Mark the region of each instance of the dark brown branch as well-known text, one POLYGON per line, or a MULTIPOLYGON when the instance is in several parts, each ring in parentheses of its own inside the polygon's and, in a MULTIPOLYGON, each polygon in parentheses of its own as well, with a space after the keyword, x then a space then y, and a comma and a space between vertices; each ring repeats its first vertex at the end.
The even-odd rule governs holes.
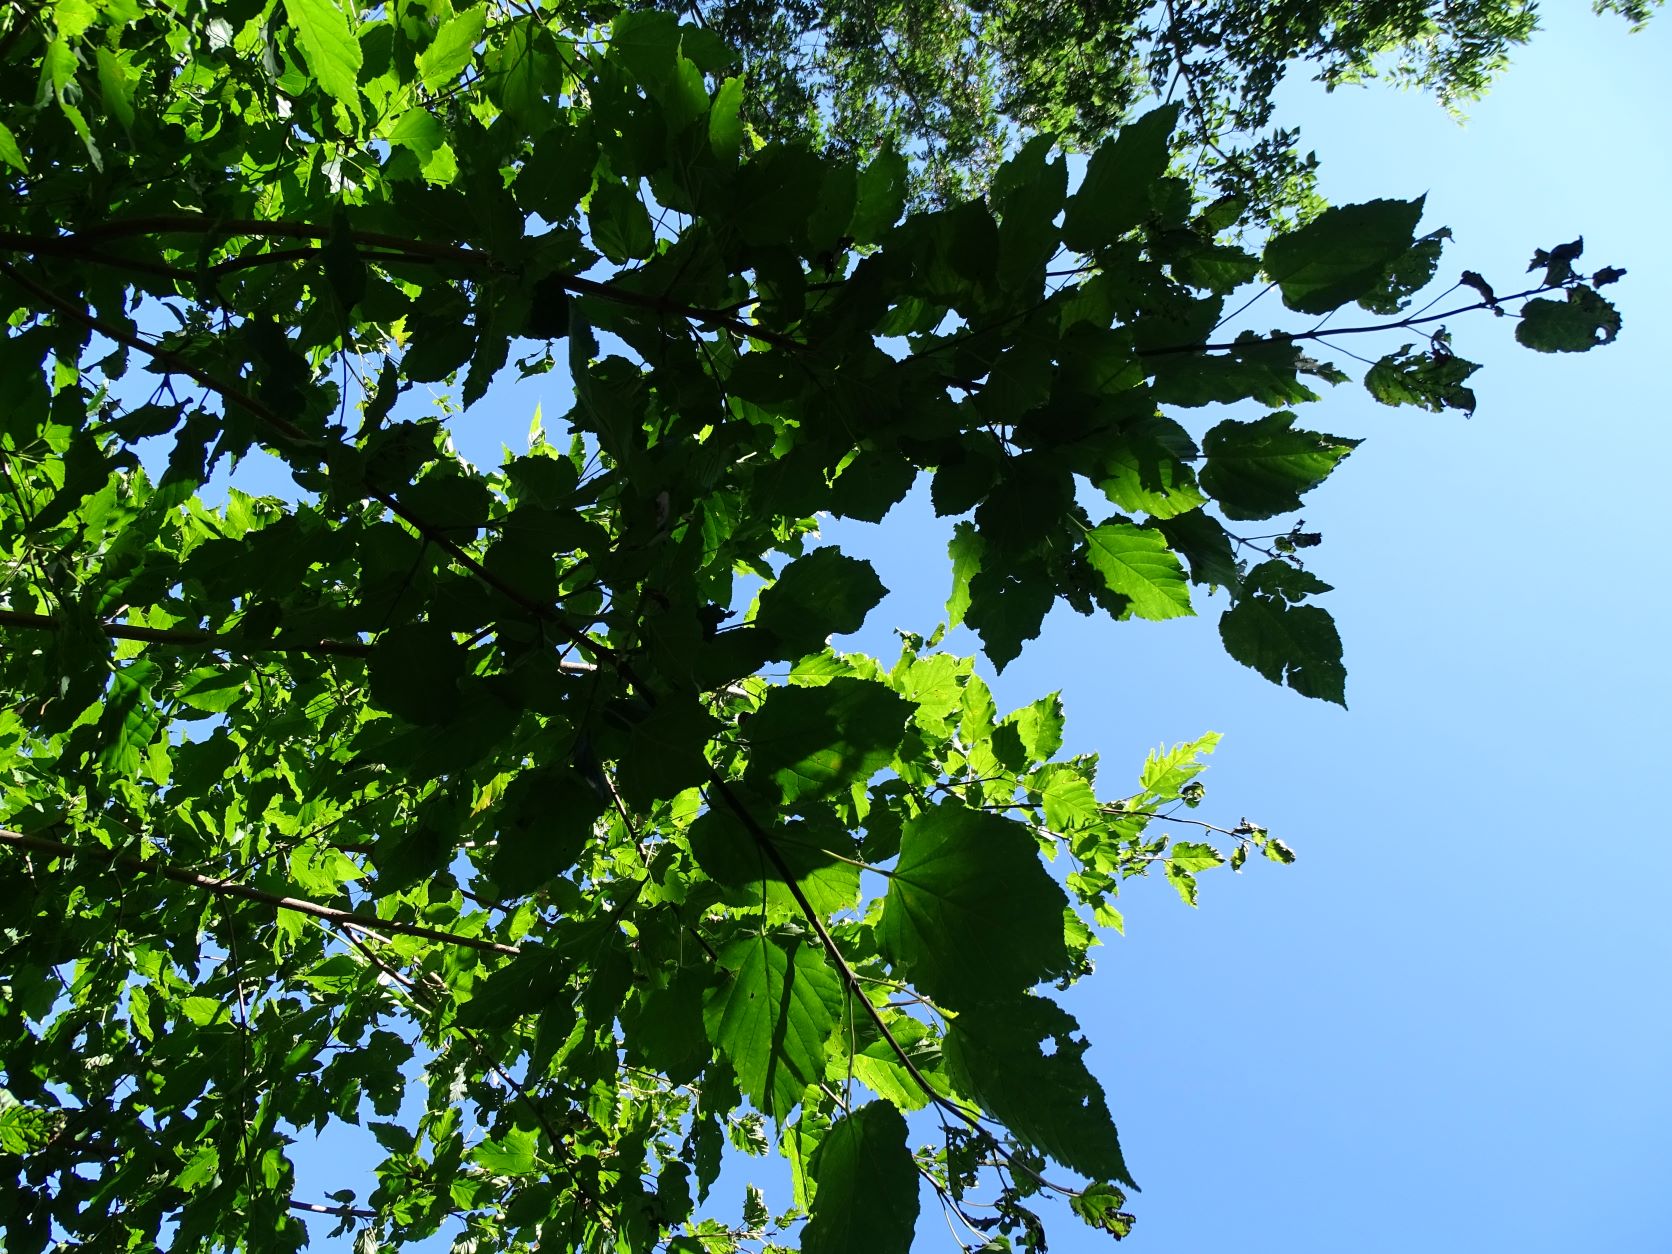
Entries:
MULTIPOLYGON (((195 629, 175 628, 161 629, 114 622, 99 622, 99 630, 112 639, 131 640, 188 650, 221 651, 238 654, 283 653, 289 652, 338 656, 365 657, 370 655, 373 646, 365 642, 324 640, 298 642, 249 640, 233 634, 218 634, 195 629)), ((54 616, 0 608, 0 626, 52 631, 62 630, 64 624, 54 616)))
POLYGON ((1273 332, 1254 340, 1176 345, 1137 351, 1137 357, 1147 357, 1244 349, 1260 343, 1295 343, 1312 340, 1324 340, 1334 337, 1409 329, 1485 309, 1497 309, 1506 302, 1529 299, 1549 292, 1566 290, 1566 285, 1547 284, 1508 295, 1495 297, 1492 301, 1484 300, 1426 316, 1407 318, 1383 323, 1335 328, 1320 328, 1303 332, 1273 332))
MULTIPOLYGON (((329 656, 370 657, 375 647, 373 643, 361 641, 315 640, 309 641, 253 640, 229 633, 220 634, 189 628, 152 628, 116 622, 100 622, 97 627, 111 639, 133 640, 181 650, 200 650, 240 655, 275 653, 297 653, 329 656)), ((53 631, 62 630, 64 624, 54 616, 0 608, 0 626, 53 631)), ((559 660, 559 670, 578 673, 594 673, 595 667, 589 663, 559 660)))
POLYGON ((154 875, 185 885, 325 920, 329 923, 408 935, 440 943, 514 956, 523 952, 517 947, 416 924, 355 913, 296 898, 272 894, 235 881, 208 876, 155 860, 115 852, 99 847, 70 845, 42 837, 0 829, 0 844, 59 857, 90 858, 136 873, 154 875))
POLYGON ((378 1212, 372 1209, 343 1204, 327 1205, 293 1199, 288 1203, 291 1209, 313 1214, 370 1219, 377 1219, 378 1212))
MULTIPOLYGON (((203 215, 184 214, 121 219, 88 227, 69 235, 53 237, 0 232, 0 245, 20 250, 76 256, 106 264, 156 269, 155 263, 133 263, 101 253, 89 252, 81 241, 167 234, 298 239, 324 241, 332 236, 331 228, 301 222, 211 218, 203 215)), ((571 293, 729 329, 786 350, 804 350, 809 346, 791 337, 739 319, 727 311, 690 306, 574 275, 559 273, 552 276, 571 293)), ((367 255, 367 260, 423 264, 450 263, 474 269, 509 269, 486 250, 405 238, 385 233, 353 230, 346 234, 356 245, 379 249, 396 256, 367 255)), ((171 277, 193 277, 188 272, 162 268, 171 277)))

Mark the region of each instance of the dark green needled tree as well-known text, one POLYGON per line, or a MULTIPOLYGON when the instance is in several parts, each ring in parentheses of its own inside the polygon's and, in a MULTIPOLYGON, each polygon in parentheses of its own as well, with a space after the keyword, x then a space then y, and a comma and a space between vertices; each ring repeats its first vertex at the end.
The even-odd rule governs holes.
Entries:
POLYGON ((1290 853, 1260 827, 1198 819, 1201 740, 1153 755, 1124 786, 1063 746, 1056 698, 1001 713, 974 663, 914 634, 886 661, 833 649, 885 592, 870 566, 818 541, 820 514, 878 522, 922 478, 953 527, 950 621, 969 623, 1002 670, 1058 601, 1111 620, 1184 617, 1208 585, 1229 592, 1221 635, 1232 656, 1309 697, 1344 700, 1342 647, 1301 555, 1318 537, 1282 521, 1256 553, 1238 529, 1285 515, 1353 449, 1294 412, 1347 377, 1327 360, 1333 336, 1388 343, 1363 382, 1385 403, 1470 410, 1469 364, 1439 329, 1474 309, 1537 351, 1581 351, 1614 338, 1620 320, 1576 242, 1541 250, 1520 292, 1467 273, 1436 310, 1417 311, 1445 244, 1412 201, 1337 207, 1268 239, 1256 205, 1187 178, 1196 125, 1182 99, 1130 117, 1135 89, 1098 114, 1074 97, 1013 110, 1018 128, 963 194, 911 211, 915 167, 939 187, 928 144, 817 152, 780 111, 710 24, 608 5, 62 0, 0 13, 0 1224, 7 1251, 301 1247, 311 1212, 370 1247, 456 1233, 458 1249, 907 1251, 924 1195, 991 1248, 1044 1248, 1039 1200, 1061 1194, 1080 1221, 1124 1236, 1131 1176, 1077 1025, 1051 992, 1081 978, 1122 881, 1155 870, 1191 901, 1200 872, 1290 853), (575 384, 566 422, 492 468, 466 462, 449 440, 498 378, 564 362, 575 384), (375 1135, 382 1161, 325 1197, 294 1192, 296 1142, 346 1122, 375 1135), (786 1156, 795 1194, 722 1223, 710 1195, 727 1152, 786 1156), (1303 321, 1265 334, 1224 328, 1261 284, 1303 321), (279 496, 242 491, 238 467, 272 457, 289 473, 279 496), (1053 134, 1098 142, 1075 190, 1053 134), (1266 415, 1223 419, 1212 407, 1241 400, 1266 415))

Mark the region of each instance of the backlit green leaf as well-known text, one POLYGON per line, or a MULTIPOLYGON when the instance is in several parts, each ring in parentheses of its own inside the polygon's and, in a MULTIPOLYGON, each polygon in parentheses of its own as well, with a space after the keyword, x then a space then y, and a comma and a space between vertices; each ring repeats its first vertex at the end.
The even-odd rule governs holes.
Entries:
POLYGON ((1111 588, 1131 602, 1131 612, 1142 618, 1157 620, 1192 615, 1187 579, 1181 565, 1159 533, 1129 524, 1115 523, 1098 527, 1087 534, 1087 558, 1111 588))
POLYGON ((899 970, 944 1005, 956 1008, 1002 999, 1059 973, 1066 961, 1062 925, 1065 897, 1041 865, 1036 844, 1026 828, 1009 820, 946 801, 904 825, 900 857, 891 876, 877 933, 880 946, 899 970))
POLYGON ((1088 163, 1084 179, 1068 205, 1063 224, 1063 242, 1073 249, 1086 250, 1112 242, 1148 216, 1152 188, 1165 171, 1169 157, 1169 139, 1180 113, 1180 105, 1170 104, 1154 109, 1122 128, 1114 138, 1104 142, 1088 163))
POLYGON ((1230 655, 1275 683, 1284 683, 1304 695, 1344 705, 1345 669, 1342 663, 1342 645, 1331 615, 1317 606, 1296 604, 1302 595, 1317 590, 1327 590, 1327 585, 1303 583, 1285 562, 1266 562, 1252 573, 1246 591, 1220 619, 1220 635, 1230 655))
POLYGON ((477 4, 448 18, 441 26, 431 43, 418 58, 418 66, 423 84, 431 92, 449 83, 463 71, 473 58, 486 24, 487 8, 485 4, 477 4))
POLYGON ((831 547, 822 548, 789 564, 774 583, 761 594, 756 623, 770 631, 792 649, 810 653, 829 636, 857 632, 868 613, 887 592, 869 562, 852 558, 831 547))
POLYGON ((866 778, 889 763, 903 733, 910 706, 883 684, 854 678, 838 678, 817 687, 774 688, 760 710, 749 719, 745 732, 754 748, 748 779, 772 782, 785 802, 825 794, 866 778))
POLYGON ((357 79, 362 63, 362 48, 353 35, 343 8, 336 0, 285 0, 286 15, 297 31, 303 55, 310 70, 322 89, 358 118, 361 108, 357 79))
POLYGON ((800 1101, 803 1090, 822 1076, 825 1044, 842 1002, 842 986, 820 951, 809 944, 792 942, 787 949, 769 936, 760 935, 737 941, 721 953, 720 960, 728 975, 706 996, 705 1021, 711 1040, 724 1052, 734 1068, 743 1091, 763 1114, 784 1121, 800 1101))

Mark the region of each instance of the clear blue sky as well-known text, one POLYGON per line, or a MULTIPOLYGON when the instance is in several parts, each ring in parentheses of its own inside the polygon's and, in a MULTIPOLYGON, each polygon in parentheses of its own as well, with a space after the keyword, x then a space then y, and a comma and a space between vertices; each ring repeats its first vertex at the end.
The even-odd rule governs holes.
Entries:
MULTIPOLYGON (((1308 565, 1337 588, 1329 599, 1348 647, 1350 713, 1277 689, 1223 656, 1212 611, 1191 622, 1113 624, 1060 612, 997 684, 1002 706, 1063 690, 1072 750, 1102 752, 1105 784, 1122 788, 1149 746, 1222 731, 1203 813, 1266 824, 1301 854, 1297 865, 1205 874, 1199 910, 1188 910, 1163 882, 1133 884, 1122 901, 1128 932, 1100 951, 1099 972, 1072 995, 1139 1183, 1133 1254, 1374 1254, 1379 1251, 1647 1254, 1672 1248, 1672 1011, 1668 1011, 1672 853, 1661 812, 1672 676, 1667 647, 1672 561, 1661 511, 1672 454, 1660 369, 1672 343, 1669 236, 1657 213, 1672 197, 1665 119, 1672 111, 1672 17, 1636 37, 1574 4, 1547 5, 1546 30, 1460 129, 1427 98, 1372 88, 1329 95, 1296 83, 1283 106, 1324 160, 1323 189, 1334 202, 1428 193, 1426 222, 1455 230, 1442 274, 1470 268, 1513 291, 1532 251, 1585 234, 1584 266, 1624 265, 1622 340, 1584 357, 1542 358, 1513 344, 1511 325, 1475 315, 1454 324, 1458 352, 1485 363, 1474 420, 1383 408, 1348 384, 1305 413, 1310 426, 1369 439, 1304 511, 1326 540, 1308 565)), ((889 627, 929 630, 943 614, 946 527, 914 496, 877 529, 844 525, 829 537, 874 562, 893 593, 856 643, 890 654, 889 627)), ((570 399, 550 377, 494 393, 459 441, 472 456, 520 439, 536 399, 554 427, 570 399)), ((370 1165, 296 1146, 304 1198, 370 1165)), ((1053 1251, 1107 1251, 1109 1242, 1065 1215, 1052 1226, 1053 1251)), ((937 1216, 925 1211, 919 1249, 953 1249, 937 1216)), ((781 1177, 774 1161, 752 1174, 763 1183, 781 1177)))

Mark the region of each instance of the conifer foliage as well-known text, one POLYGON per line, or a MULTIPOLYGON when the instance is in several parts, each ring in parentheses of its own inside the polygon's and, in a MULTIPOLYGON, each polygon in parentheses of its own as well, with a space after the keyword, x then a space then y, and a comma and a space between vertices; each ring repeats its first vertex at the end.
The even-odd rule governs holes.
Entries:
POLYGON ((1123 879, 1155 871, 1192 902, 1198 873, 1290 852, 1258 826, 1195 819, 1205 739, 1151 755, 1132 783, 1065 752, 1056 697, 1003 713, 973 662, 909 633, 897 659, 841 650, 886 591, 871 566, 818 539, 820 516, 878 521, 922 479, 952 533, 950 623, 967 622, 1002 670, 1059 601, 1111 621, 1189 616, 1211 586, 1230 592, 1220 631, 1232 657, 1306 696, 1344 702, 1342 651, 1299 526, 1253 544, 1232 529, 1290 513, 1355 447, 1296 412, 1346 375, 1322 359, 1333 336, 1386 326, 1392 340, 1364 381, 1383 402, 1471 410, 1470 371, 1440 327, 1467 308, 1508 314, 1531 349, 1577 351, 1614 338, 1620 320, 1574 243, 1542 251, 1529 289, 1500 296, 1479 275, 1437 313, 1413 310, 1445 243, 1412 200, 1339 207, 1249 250, 1237 199, 1205 199, 1171 165, 1178 108, 1156 108, 1099 145, 1077 187, 1048 135, 1018 143, 983 197, 907 213, 910 162, 888 149, 852 162, 757 134, 731 50, 674 14, 514 4, 59 0, 0 18, 0 915, 0 1225, 6 1249, 300 1248, 311 1212, 371 1248, 455 1233, 455 1248, 719 1252, 765 1245, 903 1254, 931 1197, 974 1244, 1043 1249, 1042 1196, 1120 1238, 1133 1179, 1077 1024, 1054 993, 1085 975, 1123 879), (494 468, 469 464, 450 442, 497 379, 567 368, 574 409, 494 468), (369 1129, 382 1161, 326 1197, 296 1193, 293 1160, 322 1128, 369 1129), (739 1223, 713 1192, 724 1158, 772 1151, 788 1158, 795 1190, 777 1215, 752 1191, 739 1223), (1259 284, 1316 322, 1265 334, 1222 328, 1259 284), (276 457, 293 485, 275 496, 244 492, 236 467, 276 457))

